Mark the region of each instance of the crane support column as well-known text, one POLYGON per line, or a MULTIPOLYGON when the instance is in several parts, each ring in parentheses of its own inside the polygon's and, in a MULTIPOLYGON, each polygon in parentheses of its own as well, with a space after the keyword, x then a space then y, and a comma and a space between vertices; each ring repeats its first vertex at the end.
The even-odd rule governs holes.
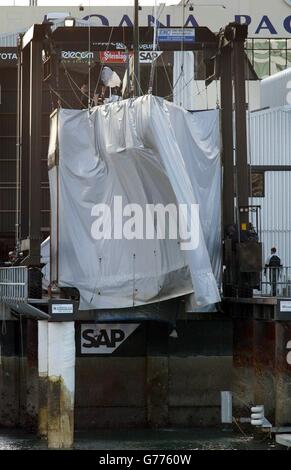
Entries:
POLYGON ((221 106, 222 132, 223 154, 223 216, 224 226, 234 224, 234 169, 233 118, 232 82, 232 50, 230 45, 222 48, 221 55, 221 106))
MULTIPOLYGON (((247 26, 241 25, 235 25, 235 37, 233 43, 234 82, 235 106, 235 119, 236 141, 235 149, 236 161, 237 202, 238 209, 243 206, 248 206, 249 194, 249 178, 247 154, 247 139, 246 102, 245 79, 245 54, 244 45, 247 38, 247 26)), ((248 212, 241 212, 239 218, 240 224, 247 224, 249 221, 249 216, 248 212)))

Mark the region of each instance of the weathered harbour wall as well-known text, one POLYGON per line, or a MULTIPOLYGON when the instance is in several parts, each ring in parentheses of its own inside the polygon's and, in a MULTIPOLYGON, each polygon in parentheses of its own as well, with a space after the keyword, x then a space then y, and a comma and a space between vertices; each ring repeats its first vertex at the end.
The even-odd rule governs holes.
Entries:
MULTIPOLYGON (((232 322, 228 319, 206 314, 205 317, 177 321, 177 338, 171 337, 168 325, 155 322, 140 322, 136 330, 111 353, 96 354, 88 348, 85 355, 81 346, 84 339, 81 327, 82 322, 76 322, 76 379, 75 402, 75 429, 128 427, 215 426, 220 424, 220 391, 232 389, 232 322)), ((42 402, 42 387, 39 383, 37 369, 37 339, 36 322, 24 320, 20 321, 10 318, 6 320, 6 334, 1 334, 0 395, 0 426, 37 428, 39 406, 42 402)), ((95 323, 85 322, 88 328, 97 328, 95 323)), ((108 331, 115 328, 112 323, 108 331)), ((113 337, 119 337, 112 332, 113 337)))

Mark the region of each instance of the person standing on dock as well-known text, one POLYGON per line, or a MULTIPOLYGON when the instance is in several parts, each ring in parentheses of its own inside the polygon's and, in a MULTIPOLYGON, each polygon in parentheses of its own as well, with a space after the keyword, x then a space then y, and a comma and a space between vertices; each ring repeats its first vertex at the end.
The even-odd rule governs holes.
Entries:
POLYGON ((271 254, 267 259, 265 264, 264 273, 265 277, 267 273, 267 269, 269 269, 269 278, 271 286, 273 298, 277 296, 277 284, 280 276, 280 272, 282 268, 281 260, 279 256, 277 255, 277 251, 276 247, 272 247, 274 248, 271 248, 271 254))

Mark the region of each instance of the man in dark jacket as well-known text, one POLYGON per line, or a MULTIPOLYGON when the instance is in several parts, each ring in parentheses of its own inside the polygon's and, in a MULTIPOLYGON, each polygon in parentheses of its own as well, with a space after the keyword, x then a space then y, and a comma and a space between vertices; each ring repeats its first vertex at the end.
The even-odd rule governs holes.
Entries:
POLYGON ((280 258, 277 254, 277 250, 275 247, 271 248, 271 254, 267 259, 265 265, 264 271, 265 277, 267 273, 267 269, 269 269, 269 277, 272 290, 272 294, 275 298, 277 295, 277 283, 279 279, 281 269, 282 269, 281 259, 280 258))

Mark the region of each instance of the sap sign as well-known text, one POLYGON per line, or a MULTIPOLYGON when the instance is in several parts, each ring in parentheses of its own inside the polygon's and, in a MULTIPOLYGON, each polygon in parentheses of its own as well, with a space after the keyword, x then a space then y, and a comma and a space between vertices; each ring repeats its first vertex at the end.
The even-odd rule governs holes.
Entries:
POLYGON ((109 323, 105 324, 96 323, 96 324, 90 323, 81 325, 81 354, 84 355, 92 354, 97 355, 111 354, 138 328, 139 324, 128 323, 124 324, 109 323))
POLYGON ((162 53, 162 51, 153 51, 143 52, 143 51, 139 53, 139 61, 142 63, 152 63, 152 61, 156 60, 162 53))

